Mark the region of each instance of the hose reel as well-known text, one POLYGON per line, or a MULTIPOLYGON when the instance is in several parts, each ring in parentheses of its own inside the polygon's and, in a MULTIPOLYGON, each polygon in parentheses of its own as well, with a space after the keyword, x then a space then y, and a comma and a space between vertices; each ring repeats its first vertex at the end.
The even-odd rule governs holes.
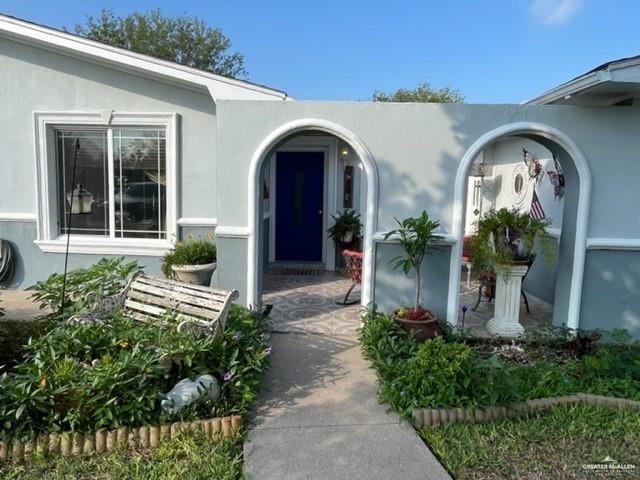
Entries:
POLYGON ((15 258, 9 241, 0 238, 0 286, 7 286, 12 279, 15 271, 15 258))

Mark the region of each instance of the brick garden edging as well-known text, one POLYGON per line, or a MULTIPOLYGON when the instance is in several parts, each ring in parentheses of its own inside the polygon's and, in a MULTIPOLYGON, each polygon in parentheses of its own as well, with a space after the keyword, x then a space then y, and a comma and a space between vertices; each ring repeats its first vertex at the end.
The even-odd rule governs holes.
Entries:
POLYGON ((445 423, 464 421, 481 422, 501 418, 513 417, 547 409, 556 405, 584 403, 592 405, 621 407, 640 410, 640 401, 581 393, 573 395, 533 399, 515 403, 508 406, 494 406, 470 411, 462 408, 440 409, 425 409, 417 408, 412 411, 412 423, 417 428, 445 423))
POLYGON ((119 448, 127 449, 146 448, 154 448, 162 441, 168 440, 183 431, 199 431, 210 437, 229 437, 239 431, 242 425, 242 418, 238 416, 229 416, 224 417, 150 426, 144 426, 135 428, 123 427, 111 430, 103 429, 91 433, 75 432, 59 432, 44 433, 28 440, 14 439, 0 441, 0 461, 13 460, 19 460, 30 457, 34 452, 57 454, 64 456, 77 455, 94 452, 103 453, 119 448))

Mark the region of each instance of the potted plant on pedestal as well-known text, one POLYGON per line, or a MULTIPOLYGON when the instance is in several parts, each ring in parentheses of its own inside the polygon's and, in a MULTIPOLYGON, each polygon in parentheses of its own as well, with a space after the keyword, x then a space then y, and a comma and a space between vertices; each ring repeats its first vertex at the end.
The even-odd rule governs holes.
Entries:
POLYGON ((524 330, 519 321, 520 292, 523 277, 526 273, 535 255, 540 252, 550 264, 553 260, 554 254, 553 246, 544 229, 551 224, 547 219, 536 219, 517 209, 503 208, 499 210, 491 210, 476 222, 477 230, 469 242, 469 250, 473 270, 486 278, 494 278, 496 300, 495 315, 486 326, 491 333, 504 336, 516 336, 522 334, 524 330))
POLYGON ((435 233, 440 225, 438 221, 430 219, 425 210, 419 217, 410 217, 403 220, 394 219, 398 224, 398 228, 385 234, 385 240, 393 237, 398 240, 404 250, 404 254, 394 258, 390 261, 395 269, 401 269, 407 276, 413 269, 415 273, 415 295, 413 307, 402 307, 394 312, 394 321, 404 327, 415 331, 417 339, 421 341, 432 337, 436 334, 438 326, 438 318, 436 314, 421 305, 421 266, 425 256, 435 250, 434 242, 443 238, 435 233))
POLYGON ((360 215, 356 211, 347 209, 340 213, 336 216, 332 215, 335 223, 327 231, 329 237, 335 242, 337 259, 336 266, 342 266, 341 253, 344 249, 357 250, 360 248, 361 234, 362 224, 360 220, 360 215))
POLYGON ((480 219, 476 223, 476 232, 469 241, 469 252, 471 256, 472 267, 477 273, 488 272, 498 273, 501 269, 505 274, 507 269, 514 265, 526 265, 536 253, 541 253, 550 264, 554 258, 554 249, 544 229, 550 225, 549 219, 535 219, 517 209, 503 208, 499 210, 490 210, 480 219))
POLYGON ((162 271, 167 278, 173 278, 183 282, 198 285, 209 286, 211 282, 211 277, 216 268, 217 252, 215 244, 211 241, 212 237, 210 235, 199 238, 189 237, 185 242, 177 242, 173 248, 163 256, 162 271))

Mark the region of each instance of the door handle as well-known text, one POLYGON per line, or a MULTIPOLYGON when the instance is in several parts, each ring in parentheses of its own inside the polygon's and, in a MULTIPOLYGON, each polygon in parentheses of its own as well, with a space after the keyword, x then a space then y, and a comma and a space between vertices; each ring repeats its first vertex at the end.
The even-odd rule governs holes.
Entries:
POLYGON ((323 211, 321 208, 318 212, 319 215, 322 215, 323 211))

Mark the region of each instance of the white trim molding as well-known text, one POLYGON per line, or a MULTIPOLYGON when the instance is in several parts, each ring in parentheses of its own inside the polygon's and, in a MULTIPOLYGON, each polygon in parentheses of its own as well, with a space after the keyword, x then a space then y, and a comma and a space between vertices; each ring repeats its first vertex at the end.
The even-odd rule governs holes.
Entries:
MULTIPOLYGON (((119 239, 116 241, 108 237, 100 238, 94 238, 84 235, 71 235, 69 242, 69 252, 76 254, 117 255, 148 256, 161 256, 168 252, 172 246, 171 241, 167 240, 131 239, 119 239)), ((61 235, 54 239, 50 240, 37 240, 33 242, 44 252, 53 253, 65 253, 67 244, 67 235, 61 235)))
MULTIPOLYGON (((374 234, 373 238, 374 242, 379 243, 387 243, 394 244, 399 243, 399 235, 393 235, 386 239, 385 238, 387 231, 379 231, 374 234)), ((451 245, 456 243, 456 237, 452 234, 444 232, 435 232, 442 237, 439 240, 434 242, 435 245, 451 245)))
POLYGON ((216 227, 217 223, 217 218, 211 217, 182 217, 177 220, 178 226, 185 227, 185 226, 194 227, 216 227))
POLYGON ((363 164, 366 177, 366 210, 364 218, 364 226, 363 251, 364 255, 361 300, 361 305, 368 306, 374 301, 374 261, 375 251, 373 236, 377 229, 378 197, 378 170, 373 156, 367 147, 358 136, 343 126, 327 120, 314 118, 307 118, 292 121, 281 126, 269 134, 260 144, 254 153, 251 161, 248 179, 248 241, 247 264, 247 306, 258 305, 260 293, 259 289, 260 279, 258 278, 260 253, 263 241, 259 238, 261 215, 259 215, 262 199, 260 177, 261 166, 274 147, 290 136, 307 131, 320 131, 337 137, 351 146, 363 164))
POLYGON ((18 213, 0 212, 0 222, 14 222, 29 223, 37 221, 37 215, 29 213, 18 213))
POLYGON ((561 228, 551 227, 546 227, 545 230, 546 234, 550 237, 557 239, 561 238, 561 228))
POLYGON ((245 226, 217 226, 215 232, 215 237, 228 238, 248 238, 250 235, 250 228, 245 226))
POLYGON ((587 249, 592 250, 603 250, 626 251, 640 251, 640 238, 588 238, 587 243, 587 249))
POLYGON ((578 172, 579 190, 577 207, 573 265, 566 326, 572 329, 579 328, 580 309, 587 242, 587 237, 591 190, 591 175, 586 157, 574 141, 560 130, 544 124, 532 122, 517 122, 502 126, 484 134, 474 142, 464 155, 458 167, 455 179, 453 214, 453 235, 456 240, 451 249, 447 310, 447 322, 456 326, 459 310, 459 288, 464 228, 464 213, 468 171, 474 159, 486 148, 495 141, 508 136, 529 136, 542 137, 553 142, 565 150, 571 158, 578 172))
MULTIPOLYGON (((34 126, 37 199, 37 238, 34 243, 46 252, 64 252, 60 245, 66 246, 67 235, 60 234, 58 222, 56 169, 55 164, 53 129, 60 126, 115 127, 133 126, 142 127, 163 127, 166 133, 166 219, 167 239, 137 239, 115 238, 113 234, 109 237, 95 235, 71 235, 69 246, 69 253, 148 255, 161 255, 166 252, 177 235, 178 182, 177 175, 177 167, 179 159, 179 117, 176 113, 124 112, 103 111, 88 112, 34 112, 34 126)), ((115 220, 110 218, 111 224, 115 220)))

